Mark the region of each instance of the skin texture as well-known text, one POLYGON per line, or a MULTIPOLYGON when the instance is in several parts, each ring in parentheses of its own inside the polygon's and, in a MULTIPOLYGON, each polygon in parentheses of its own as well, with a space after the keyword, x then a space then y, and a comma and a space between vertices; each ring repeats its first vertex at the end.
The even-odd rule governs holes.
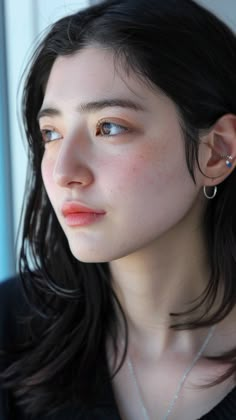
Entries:
POLYGON ((83 261, 110 261, 118 259, 155 244, 163 234, 171 229, 185 217, 194 205, 203 182, 199 178, 195 186, 186 167, 183 139, 177 111, 173 103, 166 97, 150 90, 132 75, 128 78, 124 73, 120 76, 114 68, 112 55, 106 51, 89 48, 72 57, 64 57, 57 59, 50 75, 42 108, 54 107, 61 111, 61 116, 43 117, 40 121, 41 129, 55 129, 54 137, 59 139, 47 144, 42 164, 43 179, 49 196, 61 224, 67 236, 73 254, 83 261), (61 213, 61 207, 64 201, 74 200, 93 208, 105 210, 106 215, 102 220, 88 227, 69 229, 61 213), (136 111, 117 107, 105 108, 99 112, 81 113, 75 110, 81 103, 114 98, 130 99, 144 107, 144 111, 136 111), (113 136, 96 135, 97 125, 103 119, 127 127, 127 131, 113 127, 113 136))
MULTIPOLYGON (((183 135, 178 112, 174 103, 162 93, 149 87, 131 72, 127 75, 120 65, 114 66, 113 55, 109 50, 90 46, 71 56, 59 57, 54 64, 47 84, 39 122, 43 138, 47 140, 42 165, 42 176, 50 200, 67 238, 71 251, 75 257, 84 262, 110 262, 112 283, 126 314, 130 333, 129 350, 136 367, 139 383, 144 384, 146 403, 154 417, 157 411, 163 414, 176 389, 179 379, 198 351, 208 331, 204 330, 175 332, 169 329, 170 320, 169 312, 187 310, 189 302, 201 293, 208 279, 209 269, 201 221, 206 200, 202 192, 203 185, 215 185, 228 176, 229 170, 219 156, 226 153, 236 156, 235 119, 231 116, 227 116, 218 121, 212 132, 202 138, 199 158, 202 171, 196 170, 196 184, 192 180, 186 165, 183 135), (68 226, 62 212, 63 203, 71 201, 99 210, 103 210, 105 215, 87 226, 68 226), (115 99, 132 101, 138 109, 118 106, 107 106, 96 110, 84 104, 97 101, 115 99), (158 378, 152 366, 158 366, 158 378)), ((228 392, 232 384, 227 383, 211 391, 194 393, 188 390, 185 402, 178 402, 175 413, 176 419, 187 419, 190 412, 198 416, 206 412, 228 392)), ((135 387, 130 395, 126 387, 130 379, 126 364, 114 381, 114 386, 121 411, 127 419, 142 419, 135 387)), ((233 314, 218 327, 217 338, 213 337, 206 350, 206 356, 225 351, 235 343, 235 315, 233 314)), ((197 381, 215 372, 217 368, 205 361, 199 364, 190 378, 197 381)))

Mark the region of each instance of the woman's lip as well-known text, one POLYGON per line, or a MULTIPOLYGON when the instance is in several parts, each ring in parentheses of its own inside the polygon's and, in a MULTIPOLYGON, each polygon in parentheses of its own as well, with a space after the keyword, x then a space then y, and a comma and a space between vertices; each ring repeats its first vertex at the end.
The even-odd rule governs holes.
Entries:
POLYGON ((62 213, 64 217, 75 214, 77 215, 79 214, 101 215, 107 213, 103 210, 102 210, 90 208, 84 205, 82 205, 76 202, 65 202, 62 207, 62 213))
POLYGON ((106 214, 104 213, 81 212, 77 213, 68 213, 65 217, 66 224, 69 226, 86 226, 94 223, 98 221, 106 214))

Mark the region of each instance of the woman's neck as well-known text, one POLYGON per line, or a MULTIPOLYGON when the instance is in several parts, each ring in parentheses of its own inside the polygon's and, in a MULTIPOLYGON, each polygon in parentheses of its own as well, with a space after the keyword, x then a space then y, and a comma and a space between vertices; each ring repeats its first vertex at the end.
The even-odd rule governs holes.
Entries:
MULTIPOLYGON (((160 353, 169 347, 177 333, 168 327, 179 319, 170 317, 170 313, 176 313, 188 310, 191 302, 200 296, 205 288, 209 278, 209 269, 202 231, 194 226, 190 229, 191 224, 183 222, 154 243, 149 244, 146 248, 138 251, 130 255, 110 263, 113 286, 128 321, 130 336, 144 343, 148 341, 157 341, 160 353)), ((182 335, 189 336, 193 332, 185 330, 182 335)), ((182 338, 182 343, 186 342, 182 338)))

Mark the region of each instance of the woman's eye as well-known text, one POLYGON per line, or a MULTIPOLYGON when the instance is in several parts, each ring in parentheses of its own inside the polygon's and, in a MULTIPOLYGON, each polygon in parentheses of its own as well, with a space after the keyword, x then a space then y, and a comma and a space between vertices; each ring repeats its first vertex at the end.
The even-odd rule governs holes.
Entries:
POLYGON ((61 134, 59 133, 55 130, 46 129, 42 129, 41 132, 42 138, 45 143, 48 143, 57 140, 61 138, 61 134))
POLYGON ((99 123, 96 129, 96 134, 97 136, 101 135, 102 136, 113 136, 121 134, 128 131, 128 128, 123 126, 116 123, 103 121, 104 122, 99 122, 99 123))

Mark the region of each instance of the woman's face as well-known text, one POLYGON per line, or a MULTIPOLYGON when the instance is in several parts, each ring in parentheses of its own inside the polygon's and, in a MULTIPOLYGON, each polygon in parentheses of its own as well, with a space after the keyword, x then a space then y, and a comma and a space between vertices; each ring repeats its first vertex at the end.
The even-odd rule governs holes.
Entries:
POLYGON ((49 198, 75 257, 82 261, 91 262, 111 261, 156 245, 165 233, 183 222, 194 205, 202 182, 201 174, 197 174, 197 184, 193 183, 186 166, 184 143, 177 112, 173 102, 162 94, 149 88, 132 73, 127 74, 121 67, 115 67, 112 53, 102 48, 88 47, 71 56, 59 57, 55 62, 50 74, 41 111, 39 115, 39 122, 45 142, 45 150, 42 162, 42 175, 49 198))

